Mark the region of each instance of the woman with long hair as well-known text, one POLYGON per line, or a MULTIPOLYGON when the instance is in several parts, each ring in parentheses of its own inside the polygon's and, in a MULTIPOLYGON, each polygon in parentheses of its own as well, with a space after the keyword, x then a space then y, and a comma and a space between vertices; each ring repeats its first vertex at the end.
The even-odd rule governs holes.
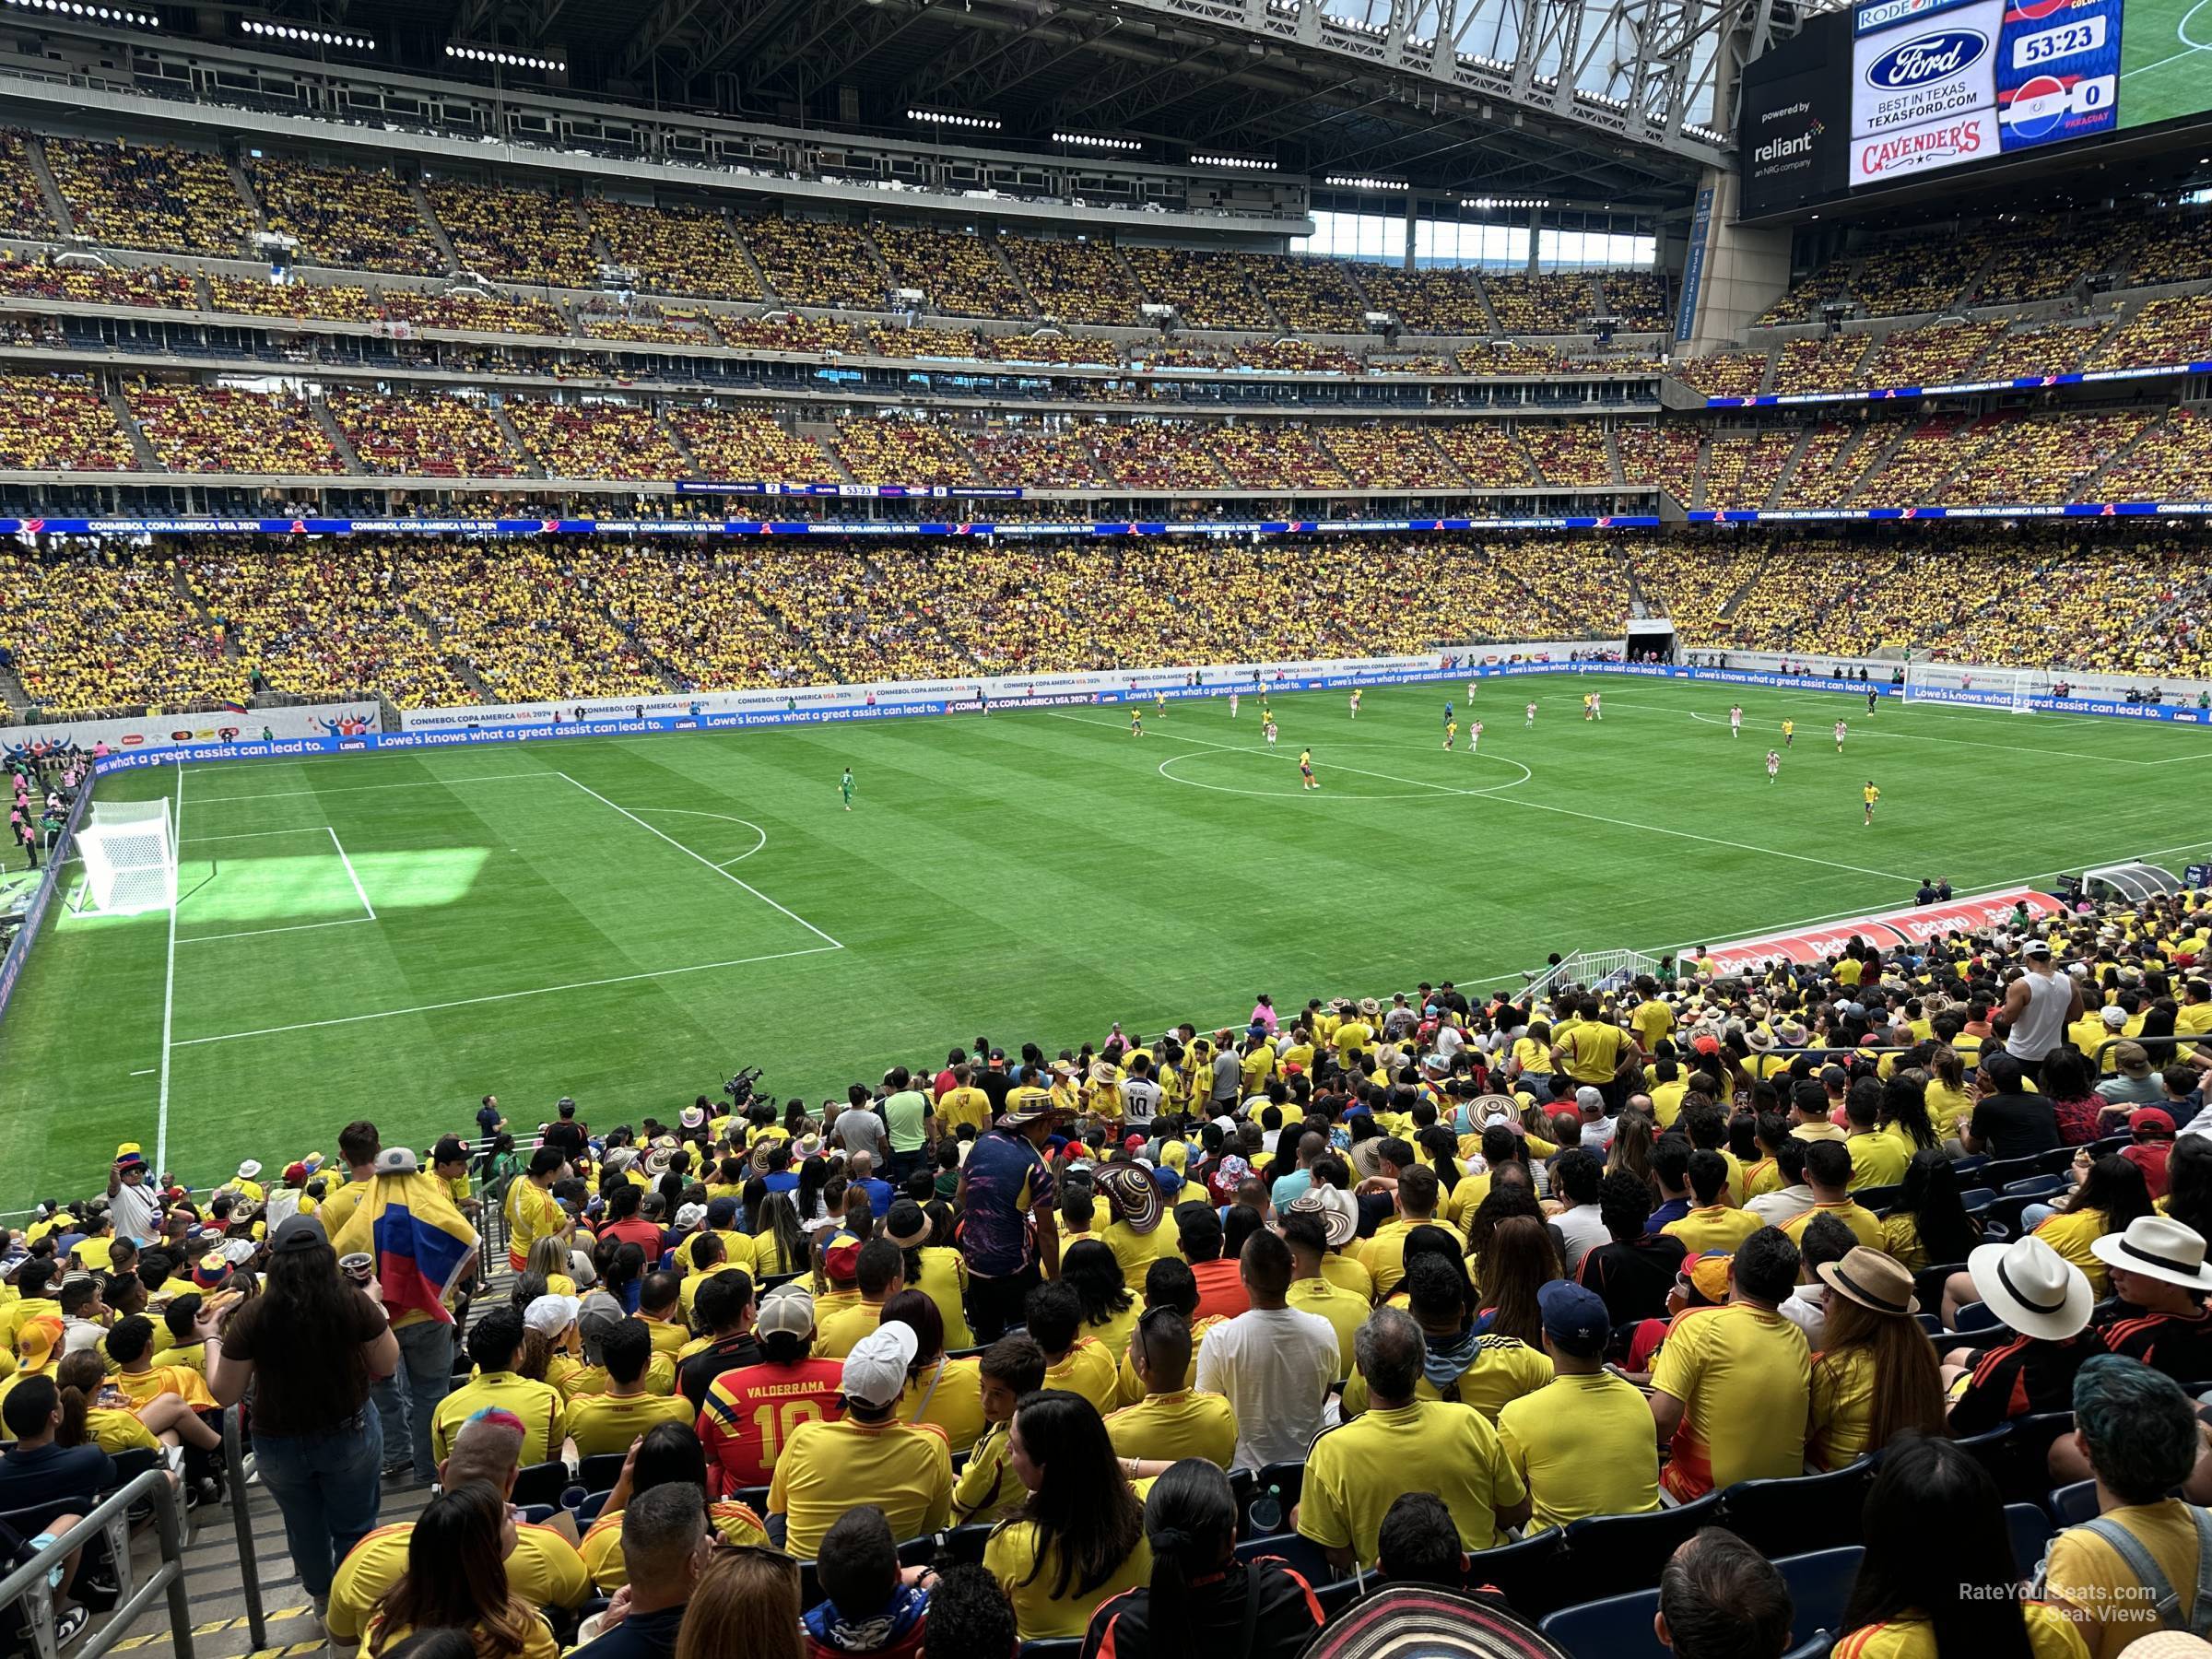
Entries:
POLYGON ((319 1610, 325 1606, 336 1563, 377 1524, 383 1446, 379 1415, 369 1401, 372 1383, 397 1369, 399 1349, 382 1308, 338 1273, 336 1256, 317 1218, 295 1215, 275 1230, 261 1292, 214 1318, 204 1311, 193 1335, 204 1344, 207 1386, 218 1405, 228 1406, 253 1393, 249 1417, 258 1471, 284 1518, 288 1547, 303 1586, 319 1610))
POLYGON ((1897 1201, 1883 1216, 1884 1248, 1914 1273, 1932 1265, 1964 1262, 1970 1251, 1980 1241, 1980 1230, 1963 1207, 1958 1176, 1948 1155, 1933 1147, 1915 1152, 1906 1168, 1897 1201))
POLYGON ((916 1334, 916 1356, 908 1368, 908 1384, 898 1405, 900 1421, 930 1423, 942 1430, 955 1457, 970 1450, 982 1436, 985 1426, 981 1397, 981 1357, 947 1359, 946 1329, 940 1307, 921 1290, 907 1288, 884 1300, 879 1324, 904 1324, 916 1334))
POLYGON ((1263 1556, 1247 1565, 1235 1559, 1238 1508, 1226 1472, 1212 1463, 1192 1457, 1172 1464, 1152 1482, 1143 1508, 1143 1527, 1153 1555, 1149 1583, 1113 1598, 1096 1610, 1084 1638, 1083 1659, 1110 1651, 1119 1659, 1199 1659, 1218 1653, 1228 1659, 1295 1659, 1321 1623, 1307 1583, 1277 1558, 1263 1556))
POLYGON ((550 1234, 534 1241, 526 1257, 525 1273, 544 1276, 544 1292, 572 1297, 578 1293, 571 1275, 569 1244, 561 1236, 550 1234))
POLYGON ((1822 1349, 1812 1360, 1806 1460, 1816 1467, 1833 1470, 1886 1447, 1893 1437, 1910 1429, 1935 1435, 1945 1432, 1946 1409, 1937 1352, 1912 1315, 1917 1312, 1910 1272, 1884 1252, 1858 1245, 1838 1262, 1822 1263, 1816 1270, 1828 1289, 1822 1349))
POLYGON ((2101 1299, 2109 1290, 2109 1271, 2089 1247, 2092 1241, 2108 1233, 2123 1233, 2131 1222, 2154 1213, 2145 1172, 2137 1163, 2113 1153, 2091 1160, 2086 1148, 2077 1153, 2071 1171, 2077 1184, 2053 1203, 2051 1214, 2031 1230, 2087 1276, 2094 1294, 2101 1299))
POLYGON ((1426 1154, 1438 1177, 1440 1193, 1453 1194, 1465 1176, 1457 1161, 1458 1137, 1449 1129, 1439 1124, 1421 1129, 1415 1143, 1426 1154))
POLYGON ((1908 1157, 1937 1146, 1940 1138, 1929 1115, 1925 1100, 1925 1081, 1923 1074, 1908 1069, 1895 1074, 1885 1085, 1877 1115, 1880 1131, 1905 1144, 1908 1157))
POLYGON ((500 1491, 488 1481, 470 1481, 433 1498, 417 1519, 407 1544, 407 1569, 382 1599, 364 1633, 362 1650, 366 1659, 382 1659, 412 1631, 457 1627, 470 1631, 478 1659, 556 1659, 559 1650, 546 1623, 534 1607, 511 1592, 504 1559, 515 1546, 514 1523, 500 1491))
POLYGON ((2039 1089, 2050 1098, 2062 1145, 2087 1146, 2103 1133, 2101 1118, 2107 1102, 2097 1093, 2090 1062, 2069 1043, 2046 1056, 2038 1082, 2039 1089))
POLYGON ((1013 1601, 1019 1638, 1025 1641, 1081 1636, 1100 1605, 1124 1591, 1149 1583, 1153 1562, 1143 1527, 1141 1504, 1096 1408, 1080 1394, 1049 1389, 1024 1394, 1017 1404, 1009 1432, 1007 1463, 1029 1494, 1018 1517, 1000 1524, 985 1545, 984 1565, 1013 1601))
POLYGON ((768 1191, 762 1179, 755 1178, 747 1187, 747 1214, 753 1218, 753 1238, 756 1258, 756 1279, 783 1277, 804 1271, 808 1264, 807 1242, 790 1194, 768 1191))
POLYGON ((2025 1572, 2015 1556, 1998 1487, 1983 1465, 1949 1440, 1906 1432, 1891 1443, 1863 1509, 1865 1550, 1841 1620, 1841 1635, 1832 1651, 1838 1659, 1857 1659, 1875 1652, 1908 1659, 1971 1654, 1976 1659, 2061 1659, 2083 1647, 2062 1612, 2020 1593, 2025 1572))
POLYGON ((798 1561, 771 1548, 717 1546, 687 1602, 676 1642, 675 1659, 805 1659, 807 1648, 802 1618, 801 1577, 798 1561))
POLYGON ((2212 1140, 2195 1135, 2176 1138, 2167 1163, 2168 1191, 2162 1206, 2165 1215, 2198 1231, 2201 1236, 2212 1237, 2212 1140))
POLYGON ((1480 1315, 1477 1329, 1484 1334, 1517 1337, 1539 1350, 1543 1349, 1543 1323, 1536 1298, 1543 1285, 1563 1276, 1548 1227, 1540 1219, 1515 1215, 1499 1222, 1480 1260, 1480 1315))
POLYGON ((1095 1337, 1112 1351, 1117 1367, 1124 1356, 1142 1311, 1128 1288, 1119 1261, 1110 1247, 1100 1241, 1086 1239, 1070 1245, 1062 1255, 1059 1277, 1075 1289, 1082 1307, 1082 1335, 1095 1337))
POLYGON ((833 1173, 827 1159, 815 1156, 806 1159, 799 1166, 797 1185, 793 1201, 803 1228, 821 1218, 828 1213, 824 1206, 824 1194, 833 1173))
POLYGON ((1924 1100, 1932 1124, 1944 1141, 1954 1141, 1958 1138, 1959 1120, 1970 1113, 1971 1102, 1967 1087, 1967 1074, 1963 1057, 1947 1043, 1936 1046, 1926 1058, 1931 1078, 1924 1090, 1924 1100))
POLYGON ((1500 1223, 1517 1215, 1544 1220, 1541 1206, 1524 1170, 1509 1177, 1503 1169, 1493 1171, 1491 1188, 1471 1215, 1467 1223, 1466 1257, 1479 1275, 1479 1262, 1500 1223))
MULTIPOLYGON (((1626 1170, 1648 1181, 1651 1176, 1651 1157, 1653 1136, 1651 1124, 1639 1112, 1624 1112, 1616 1122, 1615 1138, 1606 1157, 1606 1171, 1626 1170)), ((1685 1104, 1690 1097, 1685 1096, 1685 1104)))
POLYGON ((179 1393, 159 1393, 141 1406, 110 1383, 100 1351, 88 1347, 67 1355, 54 1371, 64 1417, 55 1441, 64 1448, 92 1442, 112 1455, 128 1450, 189 1443, 208 1451, 220 1452, 222 1434, 201 1418, 179 1393))

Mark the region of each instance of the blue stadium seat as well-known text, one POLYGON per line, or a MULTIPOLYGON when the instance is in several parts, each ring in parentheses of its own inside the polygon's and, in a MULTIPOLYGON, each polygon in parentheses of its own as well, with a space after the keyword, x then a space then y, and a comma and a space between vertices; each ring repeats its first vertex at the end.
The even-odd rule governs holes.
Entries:
POLYGON ((1720 1522, 1721 1495, 1711 1492, 1687 1505, 1635 1515, 1593 1517, 1574 1522, 1565 1529, 1563 1541, 1571 1561, 1570 1572, 1577 1594, 1595 1598, 1641 1589, 1655 1583, 1660 1571, 1677 1547, 1703 1526, 1720 1522))
POLYGON ((1901 1182, 1879 1185, 1871 1185, 1854 1190, 1852 1194, 1853 1200, 1863 1207, 1879 1212, 1896 1202, 1901 1191, 1901 1182))
POLYGON ((2033 1197, 2064 1190, 2068 1184, 2062 1175, 2041 1174, 2006 1183, 2001 1190, 2003 1195, 2008 1197, 2024 1195, 2033 1197))
POLYGON ((518 1472, 510 1500, 516 1505, 525 1507, 544 1506, 549 1510, 558 1506, 562 1493, 572 1482, 565 1462, 550 1461, 523 1467, 518 1472))
POLYGON ((581 1461, 575 1479, 590 1493, 601 1493, 611 1490, 620 1475, 627 1453, 610 1453, 583 1457, 581 1461))
POLYGON ((2052 1519, 2061 1527, 2078 1525, 2096 1517, 2099 1512, 2095 1480, 2085 1480, 2051 1490, 2046 1496, 2044 1506, 2052 1519))
POLYGON ((1823 1548, 1857 1540, 1861 1535, 1861 1512, 1875 1467, 1874 1459, 1865 1457, 1843 1468, 1819 1475, 1741 1482, 1720 1494, 1719 1522, 1772 1558, 1790 1548, 1809 1545, 1823 1548))
POLYGON ((1334 1618, 1362 1594, 1372 1581, 1351 1577, 1314 1588, 1314 1594, 1322 1608, 1324 1620, 1334 1618))
POLYGON ((575 1524, 581 1529, 588 1528, 602 1514, 609 1493, 603 1491, 589 1494, 575 1512, 575 1524))
POLYGON ((994 1527, 989 1524, 973 1524, 955 1527, 944 1535, 944 1546, 957 1562, 981 1563, 985 1545, 994 1527))
MULTIPOLYGON (((1653 1627, 1659 1596, 1655 1588, 1572 1606, 1540 1619, 1539 1631, 1576 1659, 1665 1659, 1669 1652, 1658 1642, 1653 1627)), ((1854 1546, 1778 1559, 1775 1563, 1789 1586, 1794 1609, 1793 1637, 1804 1651, 1819 1652, 1814 1641, 1838 1628, 1864 1550, 1854 1546)))
POLYGON ((1998 1194, 1995 1188, 1980 1185, 1961 1191, 1960 1195, 1961 1205, 1971 1213, 1977 1212, 1994 1201, 1998 1194))
POLYGON ((1959 1312, 1954 1329, 1962 1334, 1996 1327, 2002 1324, 2002 1319, 1988 1304, 1977 1301, 1966 1304, 1959 1312))
POLYGON ((1806 1640, 1783 1655, 1783 1659, 1824 1659, 1833 1647, 1834 1638, 1826 1629, 1816 1631, 1806 1640))
POLYGON ((1320 1544, 1295 1533, 1285 1533, 1241 1541, 1236 1547, 1237 1559, 1248 1562, 1261 1557, 1277 1557, 1304 1579, 1312 1588, 1335 1581, 1338 1575, 1320 1544))
POLYGON ((1581 1592, 1581 1585, 1563 1583, 1567 1576, 1558 1570, 1567 1552, 1563 1529, 1550 1529, 1519 1542, 1470 1555, 1467 1583, 1495 1587, 1524 1618, 1534 1618, 1563 1606, 1581 1592))
POLYGON ((2006 1506, 2006 1519, 2018 1569, 2023 1577, 2030 1575, 2041 1560, 2053 1531, 2050 1516, 2041 1505, 2015 1502, 2006 1506))
POLYGON ((1794 1635, 1807 1640, 1818 1630, 1838 1629, 1864 1552, 1862 1547, 1852 1546, 1786 1558, 1776 1562, 1789 1586, 1794 1609, 1794 1635))

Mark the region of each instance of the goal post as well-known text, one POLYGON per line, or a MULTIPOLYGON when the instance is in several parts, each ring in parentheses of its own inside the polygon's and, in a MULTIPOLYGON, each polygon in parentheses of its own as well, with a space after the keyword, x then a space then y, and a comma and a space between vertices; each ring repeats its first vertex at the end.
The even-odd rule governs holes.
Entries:
POLYGON ((2007 710, 2017 713, 2033 712, 2033 699, 2051 695, 2051 676, 2032 670, 1976 667, 1937 664, 1908 664, 1905 672, 1903 700, 1907 702, 1934 702, 2007 710))
POLYGON ((169 800, 162 799, 150 802, 93 803, 89 820, 77 833, 76 846, 86 866, 88 896, 94 910, 105 915, 130 915, 171 908, 175 903, 177 886, 176 846, 169 800))

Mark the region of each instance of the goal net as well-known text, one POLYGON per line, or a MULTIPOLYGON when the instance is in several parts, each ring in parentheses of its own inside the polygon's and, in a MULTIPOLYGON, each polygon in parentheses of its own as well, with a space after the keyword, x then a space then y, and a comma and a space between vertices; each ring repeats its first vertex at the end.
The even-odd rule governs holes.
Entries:
POLYGON ((2052 683, 2049 675, 2033 671, 1967 667, 1947 665, 1916 664, 1907 665, 1902 699, 1908 702, 1936 702, 2004 709, 2018 713, 2033 712, 2033 698, 2050 696, 2052 683))
POLYGON ((142 803, 93 803, 90 821, 80 830, 76 843, 87 869, 88 899, 100 913, 127 915, 168 909, 175 903, 177 877, 175 846, 168 800, 142 803))

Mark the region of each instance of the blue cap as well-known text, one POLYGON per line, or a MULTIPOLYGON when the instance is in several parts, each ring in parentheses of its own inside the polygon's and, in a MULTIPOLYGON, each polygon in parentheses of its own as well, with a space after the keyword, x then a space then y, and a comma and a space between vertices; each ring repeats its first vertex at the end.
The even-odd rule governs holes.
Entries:
POLYGON ((1595 1292, 1571 1281, 1556 1280, 1543 1284, 1538 1292, 1538 1304, 1545 1335, 1572 1357, 1594 1359, 1603 1353, 1611 1327, 1605 1301, 1595 1292))
POLYGON ((1153 1171, 1153 1180, 1164 1194, 1171 1196, 1180 1194, 1185 1182, 1183 1172, 1163 1164, 1153 1171))

